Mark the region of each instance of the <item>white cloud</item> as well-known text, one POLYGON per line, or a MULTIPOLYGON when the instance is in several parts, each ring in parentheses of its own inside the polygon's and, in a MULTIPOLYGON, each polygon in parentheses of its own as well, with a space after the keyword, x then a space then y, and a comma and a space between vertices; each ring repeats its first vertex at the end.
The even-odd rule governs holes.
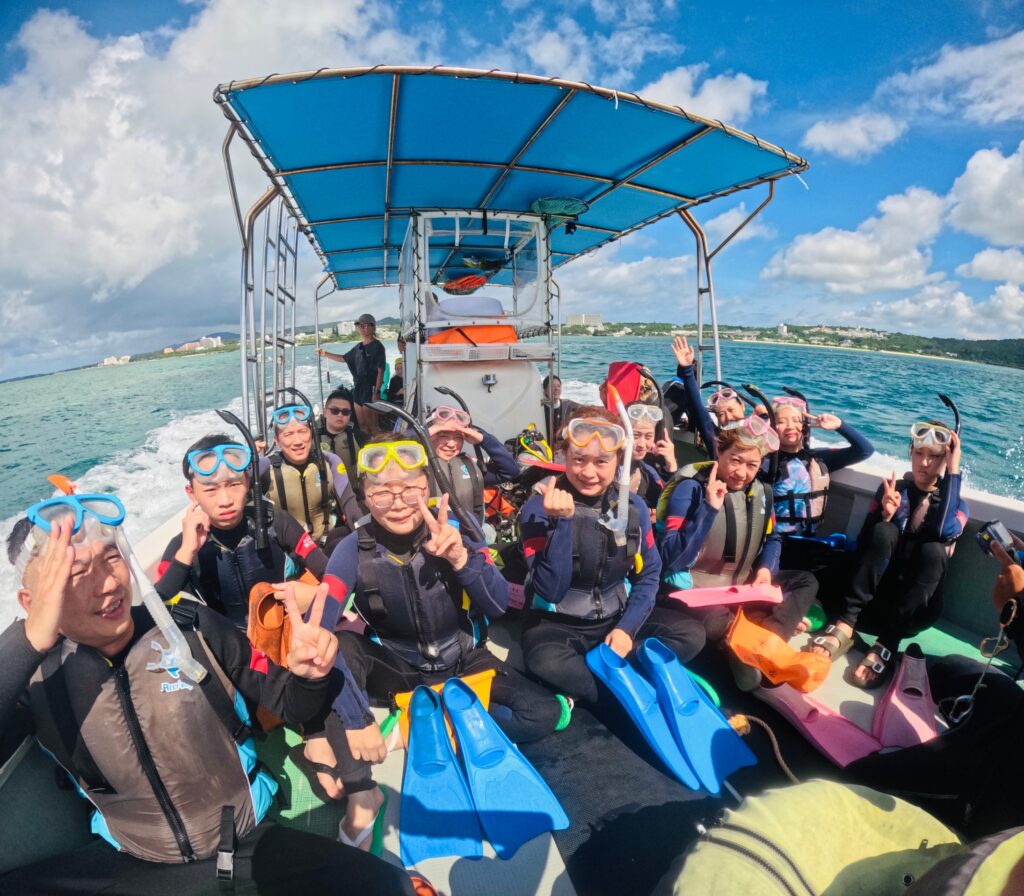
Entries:
MULTIPOLYGON (((720 241, 734 231, 749 214, 745 202, 740 202, 738 205, 706 221, 703 226, 706 232, 716 241, 720 241)), ((771 238, 775 236, 775 230, 764 222, 762 217, 758 216, 745 226, 733 239, 732 244, 756 238, 771 238)))
POLYGON ((637 91, 644 98, 680 107, 688 112, 733 124, 741 124, 749 118, 756 102, 767 94, 768 85, 767 81, 757 80, 744 73, 718 75, 710 78, 705 78, 708 66, 705 62, 671 69, 655 81, 637 91))
POLYGON ((926 286, 913 296, 891 301, 876 301, 866 307, 847 314, 844 318, 862 323, 869 320, 871 327, 927 335, 979 339, 1019 338, 1024 335, 1024 295, 1019 286, 1010 283, 1000 284, 989 298, 977 301, 959 289, 955 282, 944 281, 926 286))
POLYGON ((762 273, 762 277, 801 280, 823 283, 830 291, 860 294, 896 289, 914 288, 940 278, 941 274, 928 272, 932 257, 929 247, 941 229, 946 200, 925 189, 912 187, 903 193, 888 196, 878 204, 879 216, 866 219, 853 231, 829 227, 815 233, 800 235, 786 248, 775 255, 762 273))
POLYGON ((883 113, 859 113, 844 119, 823 120, 814 124, 804 135, 803 142, 808 148, 831 154, 846 160, 858 160, 867 159, 898 139, 907 130, 907 124, 883 113))
POLYGON ((984 280, 1003 281, 1018 285, 1024 283, 1024 253, 1017 249, 1000 250, 988 248, 976 254, 970 262, 959 266, 956 270, 957 274, 984 280))
POLYGON ((878 98, 892 102, 912 113, 930 113, 944 116, 958 114, 973 122, 989 124, 1021 120, 1024 115, 1024 31, 1018 31, 1010 36, 974 46, 960 47, 944 46, 935 61, 908 72, 894 75, 882 82, 877 92, 878 98))
POLYGON ((998 149, 986 149, 977 151, 968 162, 964 172, 955 182, 950 193, 952 204, 949 220, 957 229, 983 238, 996 245, 1024 245, 1024 141, 1013 154, 1004 157, 998 149))

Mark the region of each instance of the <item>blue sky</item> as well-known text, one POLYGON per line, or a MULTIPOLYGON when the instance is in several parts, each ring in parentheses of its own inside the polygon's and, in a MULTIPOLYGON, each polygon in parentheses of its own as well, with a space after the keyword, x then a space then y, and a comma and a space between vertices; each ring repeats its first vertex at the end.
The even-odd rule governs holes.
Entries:
MULTIPOLYGON (((9 0, 0 6, 0 160, 7 212, 0 221, 0 378, 93 362, 105 355, 152 349, 208 331, 236 328, 238 248, 218 153, 225 123, 209 97, 217 82, 269 73, 380 62, 470 65, 576 78, 650 96, 735 125, 810 159, 806 187, 790 177, 748 238, 725 249, 715 267, 721 315, 725 323, 853 323, 909 332, 982 338, 1024 336, 1024 5, 1020 2, 834 2, 796 6, 777 2, 694 4, 661 0, 556 0, 352 2, 124 2, 85 0, 54 6, 9 0)), ((691 320, 692 244, 674 220, 568 266, 561 278, 569 309, 601 310, 610 319, 636 318, 638 308, 657 309, 656 317, 691 320)), ((724 233, 740 214, 735 200, 702 211, 711 233, 724 233)), ((378 294, 341 296, 326 313, 341 316, 390 300, 378 294)), ((242 172, 244 190, 253 196, 262 186, 255 170, 242 172)))

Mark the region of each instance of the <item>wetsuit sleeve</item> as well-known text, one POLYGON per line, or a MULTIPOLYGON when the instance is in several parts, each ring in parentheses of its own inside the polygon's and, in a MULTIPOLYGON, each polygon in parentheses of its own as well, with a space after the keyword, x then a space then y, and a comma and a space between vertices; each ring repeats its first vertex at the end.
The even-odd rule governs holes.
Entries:
POLYGON ((709 455, 713 459, 717 458, 717 436, 716 429, 709 412, 702 402, 698 383, 693 365, 677 367, 676 379, 682 382, 686 401, 686 410, 691 427, 696 431, 707 448, 709 455))
POLYGON ((929 508, 924 524, 927 529, 936 534, 940 540, 948 543, 956 540, 962 533, 969 517, 969 511, 966 503, 960 498, 961 474, 945 475, 939 484, 939 500, 929 508))
POLYGON ((176 559, 175 555, 182 545, 182 536, 179 532, 169 543, 157 568, 157 577, 154 588, 163 600, 169 600, 183 591, 196 595, 196 590, 192 580, 192 568, 176 559))
POLYGON ((773 579, 778 576, 781 557, 782 545, 782 538, 775 528, 775 517, 773 512, 772 514, 769 532, 761 549, 753 564, 753 571, 755 572, 761 569, 769 569, 773 579))
POLYGON ((484 484, 489 487, 517 479, 520 473, 519 464, 505 446, 494 436, 481 430, 483 437, 481 447, 487 455, 488 459, 484 473, 484 484))
POLYGON ((489 549, 485 544, 474 541, 464 536, 463 541, 468 553, 468 561, 462 569, 454 571, 454 575, 468 597, 473 608, 481 611, 491 618, 497 618, 504 614, 508 606, 508 583, 494 565, 489 549))
POLYGON ((855 464, 871 456, 874 452, 874 446, 866 437, 853 427, 844 421, 836 432, 850 443, 847 447, 839 448, 820 448, 812 450, 812 456, 822 461, 829 472, 833 472, 855 464))
POLYGON ((46 655, 36 651, 26 637, 24 620, 16 620, 0 634, 0 730, 4 735, 4 739, 19 740, 32 731, 29 714, 19 711, 19 701, 25 693, 31 678, 46 655))
MULTIPOLYGON (((881 520, 881 499, 883 492, 883 486, 879 485, 874 495, 870 504, 863 524, 858 536, 858 548, 863 549, 866 545, 868 536, 873 529, 881 520)), ((905 499, 905 492, 901 496, 901 501, 905 499)))
POLYGON ((656 508, 661 494, 664 488, 664 480, 659 470, 654 466, 642 460, 640 464, 644 471, 646 480, 646 487, 640 496, 648 508, 656 508))
POLYGON ((655 545, 653 530, 651 526, 648 508, 638 496, 631 494, 631 500, 638 512, 640 523, 640 544, 638 552, 641 559, 641 568, 639 572, 631 571, 627 577, 631 585, 629 596, 622 616, 616 626, 633 638, 646 620, 654 606, 661 577, 662 565, 661 558, 655 545))
POLYGON ((669 498, 660 549, 664 573, 684 571, 690 569, 695 562, 719 511, 712 507, 706 500, 704 489, 697 480, 687 479, 679 483, 672 492, 669 498))
POLYGON ((337 502, 347 523, 352 524, 364 515, 359 505, 346 469, 340 457, 331 452, 325 452, 324 457, 332 472, 333 486, 337 502))
POLYGON ((319 580, 323 580, 327 567, 327 557, 296 519, 286 512, 275 508, 272 528, 274 536, 282 549, 297 556, 307 570, 319 580))
POLYGON ((572 518, 559 518, 553 521, 548 518, 543 507, 543 496, 538 494, 531 497, 522 508, 520 519, 521 540, 529 574, 529 596, 537 595, 547 602, 557 604, 563 599, 571 586, 573 543, 572 518))
POLYGON ((316 681, 304 679, 271 662, 265 653, 254 648, 242 633, 223 616, 204 607, 200 607, 197 616, 197 625, 214 656, 231 682, 250 703, 264 707, 272 714, 291 724, 302 724, 319 714, 342 684, 342 674, 336 670, 316 681))

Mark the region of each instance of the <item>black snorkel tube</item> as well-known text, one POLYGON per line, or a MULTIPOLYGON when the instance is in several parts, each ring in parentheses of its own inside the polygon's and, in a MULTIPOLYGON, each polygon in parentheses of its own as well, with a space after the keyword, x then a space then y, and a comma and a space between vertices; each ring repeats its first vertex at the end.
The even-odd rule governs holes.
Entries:
MULTIPOLYGON (((783 386, 782 390, 788 395, 804 402, 807 416, 810 416, 810 407, 809 402, 804 394, 797 390, 787 386, 783 386)), ((804 436, 803 440, 805 448, 809 448, 810 442, 810 431, 809 421, 805 421, 804 430, 804 436)))
MULTIPOLYGON (((435 386, 435 391, 443 395, 451 397, 458 403, 462 410, 471 416, 468 406, 458 393, 446 386, 435 386)), ((485 463, 482 448, 477 443, 474 447, 475 453, 482 476, 485 471, 485 463)))
MULTIPOLYGON (((777 433, 774 409, 771 403, 764 394, 754 384, 744 384, 742 388, 765 407, 771 427, 777 433)), ((769 485, 774 485, 776 479, 779 463, 779 451, 772 452, 771 459, 769 463, 769 485)), ((756 402, 751 402, 752 407, 756 406, 756 402)))
POLYGON ((247 446, 251 453, 250 473, 252 494, 254 507, 255 527, 254 540, 257 551, 263 551, 269 546, 267 529, 268 525, 259 474, 259 455, 252 434, 246 425, 235 415, 228 411, 217 409, 216 413, 226 422, 232 425, 240 431, 247 446))
POLYGON ((743 403, 745 403, 753 409, 755 407, 755 403, 738 389, 728 382, 717 380, 711 380, 700 385, 701 390, 714 386, 718 386, 731 389, 743 403))
POLYGON ((379 414, 394 414, 406 423, 409 427, 423 443, 430 469, 438 485, 449 497, 449 507, 464 528, 482 541, 486 541, 481 525, 475 518, 462 507, 455 494, 451 482, 441 467, 426 430, 415 418, 404 409, 383 401, 378 400, 364 405, 379 414))
POLYGON ((961 416, 957 406, 953 400, 948 395, 938 392, 938 396, 944 405, 950 409, 954 416, 954 432, 959 438, 961 429, 961 416))

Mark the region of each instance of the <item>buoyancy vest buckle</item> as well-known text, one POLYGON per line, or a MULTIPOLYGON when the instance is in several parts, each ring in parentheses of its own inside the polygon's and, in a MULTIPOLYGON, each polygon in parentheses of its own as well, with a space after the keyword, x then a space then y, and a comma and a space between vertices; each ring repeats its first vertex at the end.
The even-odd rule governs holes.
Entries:
POLYGON ((234 889, 231 885, 234 875, 235 832, 234 817, 234 806, 227 805, 222 807, 220 825, 220 837, 218 845, 216 863, 216 877, 222 889, 234 889))

